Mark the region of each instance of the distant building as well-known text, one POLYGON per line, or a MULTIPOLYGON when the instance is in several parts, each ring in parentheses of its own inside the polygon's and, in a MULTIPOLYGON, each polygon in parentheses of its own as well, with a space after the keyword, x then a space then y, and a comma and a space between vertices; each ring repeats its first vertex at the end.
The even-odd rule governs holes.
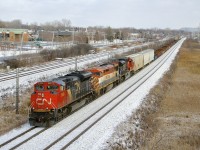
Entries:
POLYGON ((132 39, 136 39, 141 37, 141 34, 139 33, 131 33, 129 35, 131 40, 132 39))
POLYGON ((53 38, 53 41, 61 42, 65 42, 70 40, 72 39, 72 35, 73 33, 69 31, 38 31, 38 39, 42 40, 43 41, 52 41, 53 38))
POLYGON ((0 41, 7 42, 21 42, 22 39, 23 41, 24 42, 28 42, 29 38, 29 36, 28 29, 14 29, 4 28, 0 28, 0 41), (23 35, 23 39, 22 37, 23 35))
POLYGON ((54 32, 54 41, 63 42, 70 41, 72 38, 73 32, 67 31, 56 31, 58 32, 54 32))

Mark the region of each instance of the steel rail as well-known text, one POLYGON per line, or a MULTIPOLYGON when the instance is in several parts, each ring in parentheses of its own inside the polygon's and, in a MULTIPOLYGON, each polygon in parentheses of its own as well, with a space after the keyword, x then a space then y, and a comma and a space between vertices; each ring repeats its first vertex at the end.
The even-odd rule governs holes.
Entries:
POLYGON ((35 137, 48 129, 49 128, 45 128, 40 131, 34 134, 30 137, 21 142, 14 146, 15 147, 10 148, 10 150, 13 150, 25 143, 35 137))
MULTIPOLYGON (((69 61, 71 62, 68 62, 61 64, 48 67, 40 69, 33 70, 24 72, 19 74, 19 77, 22 77, 30 75, 39 73, 44 72, 50 70, 57 69, 58 67, 61 68, 66 66, 67 65, 73 65, 74 63, 74 61, 69 61)), ((14 79, 16 78, 16 74, 13 73, 13 75, 7 77, 1 78, 0 77, 0 82, 2 82, 8 80, 14 79)), ((78 63, 82 63, 83 62, 88 61, 88 59, 92 59, 98 57, 96 56, 91 56, 89 57, 78 59, 78 63)), ((103 54, 102 57, 104 56, 103 54)))
POLYGON ((0 143, 0 148, 11 142, 25 134, 31 131, 37 127, 33 127, 25 131, 18 135, 17 135, 14 137, 1 144, 0 143))

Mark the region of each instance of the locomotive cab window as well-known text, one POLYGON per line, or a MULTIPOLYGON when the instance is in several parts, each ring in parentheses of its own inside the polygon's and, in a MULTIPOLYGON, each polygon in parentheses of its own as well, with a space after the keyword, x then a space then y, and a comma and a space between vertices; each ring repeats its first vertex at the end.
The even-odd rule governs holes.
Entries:
POLYGON ((99 76, 101 76, 101 72, 95 72, 92 74, 99 76))
POLYGON ((58 86, 56 85, 48 85, 47 88, 47 90, 58 90, 58 86))
POLYGON ((109 72, 109 69, 105 69, 107 70, 104 70, 104 73, 109 72))
POLYGON ((42 85, 36 85, 35 88, 37 91, 43 91, 44 90, 44 86, 42 85))

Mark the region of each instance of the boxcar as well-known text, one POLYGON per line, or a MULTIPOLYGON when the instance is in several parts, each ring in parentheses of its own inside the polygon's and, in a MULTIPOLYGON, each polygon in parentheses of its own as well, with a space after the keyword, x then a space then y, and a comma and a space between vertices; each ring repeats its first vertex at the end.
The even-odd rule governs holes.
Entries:
POLYGON ((127 56, 125 56, 132 59, 134 63, 134 72, 142 68, 144 65, 143 55, 139 53, 135 54, 134 54, 127 56))
POLYGON ((154 50, 152 49, 149 49, 145 50, 139 53, 139 54, 143 55, 143 64, 144 66, 148 64, 152 61, 154 60, 154 50))

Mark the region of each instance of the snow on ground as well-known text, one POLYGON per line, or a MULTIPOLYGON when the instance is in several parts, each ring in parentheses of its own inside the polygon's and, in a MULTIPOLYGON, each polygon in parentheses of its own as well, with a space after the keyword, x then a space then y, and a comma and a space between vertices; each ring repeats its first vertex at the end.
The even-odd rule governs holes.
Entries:
POLYGON ((32 49, 34 50, 30 50, 24 51, 26 50, 19 51, 21 50, 16 50, 2 51, 1 49, 0 54, 0 58, 3 59, 10 56, 14 57, 18 55, 25 54, 37 53, 40 51, 38 50, 32 49))
MULTIPOLYGON (((15 57, 19 55, 26 54, 38 53, 39 52, 44 49, 57 49, 62 47, 71 46, 73 45, 71 40, 71 42, 53 42, 55 43, 49 42, 39 42, 42 47, 43 48, 39 48, 34 46, 28 45, 23 45, 22 47, 22 51, 21 49, 20 51, 21 47, 16 48, 18 49, 2 50, 0 52, 0 61, 6 58, 7 57, 15 57)), ((92 41, 89 43, 93 46, 98 46, 96 47, 105 46, 116 44, 120 44, 124 42, 129 42, 127 41, 117 40, 112 41, 114 42, 104 41, 97 41, 99 42, 92 41)), ((132 40, 128 41, 130 42, 133 42, 133 40, 132 40)))
POLYGON ((176 49, 173 54, 161 68, 140 87, 135 91, 123 102, 117 107, 108 115, 106 116, 94 126, 85 134, 82 136, 69 147, 66 149, 74 150, 79 149, 88 150, 92 149, 93 150, 106 149, 106 142, 111 136, 114 131, 115 127, 121 122, 125 121, 132 113, 133 112, 138 108, 145 97, 153 86, 155 86, 158 81, 162 76, 169 68, 176 55, 179 50, 180 46, 182 45, 183 41, 182 41, 180 45, 176 49))
POLYGON ((18 128, 12 130, 5 134, 1 136, 0 135, 0 139, 1 143, 0 144, 1 144, 7 141, 7 140, 12 138, 20 134, 21 133, 22 133, 27 130, 31 128, 29 124, 27 123, 23 125, 18 128))
MULTIPOLYGON (((106 149, 106 142, 111 136, 114 131, 116 126, 123 121, 135 111, 140 105, 143 100, 143 98, 147 95, 149 91, 156 83, 162 76, 163 73, 168 70, 170 65, 175 57, 181 44, 178 47, 170 58, 156 73, 139 88, 134 92, 123 102, 108 115, 106 116, 87 132, 69 147, 66 149, 89 149, 87 150, 94 149, 106 149)), ((111 91, 107 93, 98 99, 86 106, 70 116, 55 125, 51 128, 47 130, 20 147, 17 149, 27 149, 27 147, 30 149, 42 149, 49 144, 62 135, 67 131, 68 131, 82 120, 109 101, 105 100, 111 99, 121 90, 127 86, 132 82, 138 77, 141 76, 140 71, 139 73, 111 91)), ((7 137, 13 137, 12 132, 9 132, 7 137)), ((64 145, 66 141, 62 141, 59 145, 64 145)), ((17 129, 22 131, 23 129, 17 129)), ((0 136, 0 141, 2 138, 0 136)), ((6 138, 4 136, 4 141, 6 138)))
POLYGON ((17 49, 3 50, 0 51, 0 61, 3 61, 1 60, 6 59, 6 57, 12 57, 14 58, 19 55, 27 54, 31 54, 38 53, 45 49, 50 49, 54 50, 62 47, 72 46, 73 44, 69 42, 65 43, 53 43, 55 44, 44 43, 40 44, 42 45, 42 48, 35 47, 27 45, 22 47, 22 50, 19 46, 17 49))
MULTIPOLYGON (((116 126, 122 121, 126 120, 127 116, 131 115, 133 110, 134 112, 140 105, 144 97, 155 84, 162 75, 169 67, 177 52, 179 48, 177 48, 173 55, 162 67, 157 73, 153 76, 141 87, 134 92, 119 106, 113 110, 110 114, 106 116, 93 127, 85 134, 79 138, 79 140, 73 143, 68 149, 104 149, 106 146, 106 142, 113 133, 116 126)), ((93 102, 70 116, 44 132, 35 138, 25 144, 18 149, 27 149, 27 147, 35 149, 42 149, 57 138, 61 136, 65 132, 85 118, 86 118, 88 114, 92 112, 106 103, 105 99, 110 98, 116 95, 109 92, 101 97, 100 99, 93 102)), ((5 135, 0 137, 0 141, 4 140, 9 139, 18 133, 23 131, 28 128, 26 124, 20 128, 10 132, 5 135)), ((133 78, 122 84, 123 86, 127 86, 133 78)), ((122 88, 121 86, 114 89, 117 94, 122 88)), ((31 78, 31 75, 24 80, 25 83, 26 80, 31 78)), ((47 71, 48 76, 52 71, 47 71)), ((32 78, 37 78, 36 75, 33 75, 32 78)), ((56 74, 55 73, 55 69, 52 73, 56 74)), ((60 143, 63 144, 65 143, 60 143)))
MULTIPOLYGON (((40 127, 38 128, 36 128, 32 130, 29 132, 27 133, 29 134, 25 134, 21 136, 14 141, 10 142, 9 145, 6 145, 0 149, 8 150, 6 149, 10 149, 16 145, 16 143, 18 143, 22 142, 26 139, 31 137, 32 136, 37 132, 39 132, 45 128, 40 127)), ((5 139, 7 138, 2 139, 6 142, 5 139)), ((9 138, 10 140, 10 137, 9 138)))

